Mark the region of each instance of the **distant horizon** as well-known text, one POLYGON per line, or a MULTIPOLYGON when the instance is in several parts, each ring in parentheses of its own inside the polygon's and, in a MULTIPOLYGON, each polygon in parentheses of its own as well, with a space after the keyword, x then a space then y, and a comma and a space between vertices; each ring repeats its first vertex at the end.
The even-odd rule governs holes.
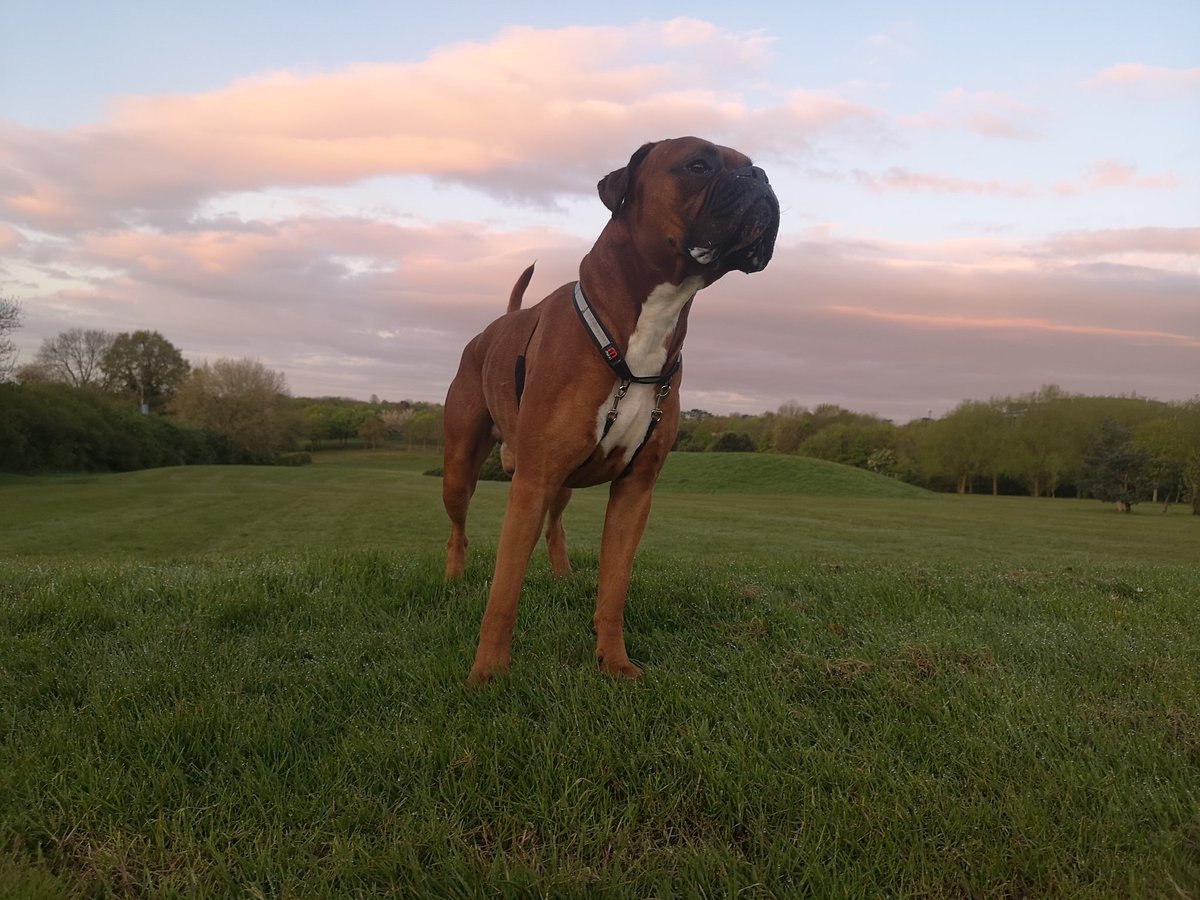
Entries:
POLYGON ((775 259, 761 275, 732 274, 698 296, 689 321, 682 404, 724 415, 827 402, 900 422, 947 412, 965 399, 1019 394, 1052 383, 1079 395, 1135 394, 1184 402, 1200 392, 1200 55, 1200 5, 1189 2, 977 6, 896 8, 879 2, 819 9, 743 11, 701 0, 682 18, 659 0, 570 9, 537 0, 515 11, 469 1, 457 17, 412 17, 400 5, 354 0, 331 12, 278 3, 205 5, 186 16, 126 0, 91 7, 54 1, 5 10, 9 46, 1 66, 0 147, 0 294, 22 302, 26 323, 12 336, 27 364, 43 340, 71 327, 160 331, 191 359, 252 358, 283 374, 299 396, 400 395, 441 403, 465 343, 502 312, 514 278, 536 259, 529 304, 570 282, 608 215, 594 186, 645 141, 691 133, 742 149, 767 171, 783 208, 775 259))

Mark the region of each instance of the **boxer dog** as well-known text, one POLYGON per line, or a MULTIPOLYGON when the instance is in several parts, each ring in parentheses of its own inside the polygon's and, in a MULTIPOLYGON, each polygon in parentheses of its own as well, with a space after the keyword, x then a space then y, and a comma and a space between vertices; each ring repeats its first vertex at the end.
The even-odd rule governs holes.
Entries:
POLYGON ((652 491, 678 429, 682 347, 693 296, 730 271, 759 272, 770 262, 779 225, 779 206, 765 173, 740 152, 691 136, 642 145, 624 166, 599 180, 599 196, 612 215, 580 265, 578 282, 562 286, 531 308, 520 309, 534 267, 526 269, 512 290, 507 312, 467 344, 446 399, 443 501, 451 522, 446 579, 461 578, 467 556, 466 517, 482 464, 498 441, 505 469, 513 476, 470 682, 481 683, 508 672, 521 585, 544 522, 552 572, 559 576, 570 571, 562 519, 573 488, 611 482, 602 538, 594 627, 598 665, 612 675, 636 678, 642 673, 627 655, 622 619, 634 557, 650 512, 652 491))

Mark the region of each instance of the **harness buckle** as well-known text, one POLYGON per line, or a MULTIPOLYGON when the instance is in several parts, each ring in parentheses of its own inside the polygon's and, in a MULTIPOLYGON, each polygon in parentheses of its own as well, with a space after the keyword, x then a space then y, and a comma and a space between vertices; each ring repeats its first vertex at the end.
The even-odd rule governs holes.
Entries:
POLYGON ((630 382, 623 381, 614 395, 612 407, 607 414, 606 419, 607 423, 611 425, 616 419, 618 415, 618 407, 620 402, 629 390, 630 382))

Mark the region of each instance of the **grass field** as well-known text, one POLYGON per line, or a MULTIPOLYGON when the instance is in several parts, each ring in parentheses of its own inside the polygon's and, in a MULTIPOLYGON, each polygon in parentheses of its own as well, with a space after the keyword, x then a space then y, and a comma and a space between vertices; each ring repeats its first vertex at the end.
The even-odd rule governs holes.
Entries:
POLYGON ((1095 502, 936 496, 858 471, 793 459, 708 455, 671 458, 631 587, 627 638, 646 678, 621 684, 592 671, 589 627, 604 490, 578 491, 566 516, 576 573, 554 581, 539 550, 524 596, 511 679, 479 691, 464 687, 507 486, 483 483, 473 509, 473 557, 464 583, 447 588, 440 577, 445 531, 433 458, 347 453, 301 469, 173 469, 113 475, 0 479, 0 896, 627 896, 1200 897, 1200 520, 1146 506, 1125 517, 1095 502))

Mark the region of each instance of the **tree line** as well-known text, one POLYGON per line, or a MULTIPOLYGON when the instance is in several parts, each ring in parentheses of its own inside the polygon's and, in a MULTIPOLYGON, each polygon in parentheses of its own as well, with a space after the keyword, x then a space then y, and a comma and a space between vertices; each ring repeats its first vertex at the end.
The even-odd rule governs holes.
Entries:
MULTIPOLYGON (((170 341, 154 330, 121 334, 72 328, 44 341, 32 363, 17 368, 8 334, 19 322, 19 306, 0 302, 0 383, 0 450, 0 470, 115 469, 197 462, 303 462, 303 453, 338 447, 400 447, 430 451, 442 445, 443 409, 438 403, 291 397, 285 377, 254 360, 222 359, 193 367, 170 341)), ((793 402, 757 415, 716 415, 697 408, 682 412, 675 450, 683 452, 771 452, 803 455, 859 467, 939 491, 1099 498, 1126 510, 1141 501, 1186 502, 1200 515, 1200 397, 1174 404, 1133 396, 1107 397, 1077 395, 1049 386, 1025 395, 965 401, 945 415, 902 424, 826 403, 809 409, 793 402)))
POLYGON ((123 470, 165 465, 228 463, 293 463, 305 461, 304 451, 351 445, 377 447, 385 443, 427 450, 441 445, 442 417, 440 405, 405 401, 391 404, 373 397, 370 403, 338 398, 292 398, 284 376, 251 359, 221 359, 192 366, 174 344, 157 331, 143 330, 121 334, 91 329, 71 329, 44 340, 31 363, 18 367, 9 335, 20 323, 20 309, 13 301, 0 304, 0 471, 123 470))
POLYGON ((1200 398, 1172 403, 1131 396, 1112 397, 1071 394, 1054 385, 1029 394, 965 401, 942 417, 919 419, 899 426, 885 419, 825 404, 810 410, 793 403, 757 416, 715 416, 695 408, 684 413, 676 449, 687 451, 750 450, 799 454, 864 468, 935 490, 963 493, 1023 494, 1035 497, 1096 497, 1126 511, 1141 501, 1189 502, 1200 515, 1200 398))

